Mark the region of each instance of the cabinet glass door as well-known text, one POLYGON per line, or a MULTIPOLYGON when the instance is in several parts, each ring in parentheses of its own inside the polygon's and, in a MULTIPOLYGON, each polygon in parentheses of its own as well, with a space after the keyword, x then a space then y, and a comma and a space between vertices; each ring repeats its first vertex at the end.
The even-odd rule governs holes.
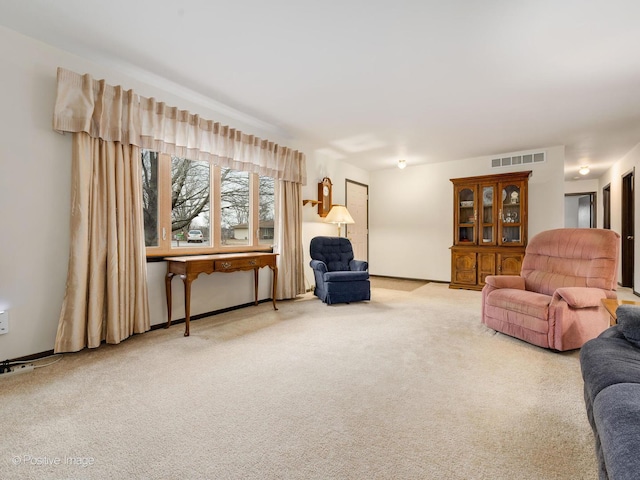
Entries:
POLYGON ((522 229, 522 211, 521 204, 522 184, 513 182, 513 184, 501 184, 501 206, 500 213, 501 235, 500 240, 502 244, 508 244, 513 245, 522 244, 523 240, 522 229))
POLYGON ((461 244, 474 243, 476 237, 475 230, 477 215, 475 200, 475 188, 469 187, 462 187, 458 189, 456 197, 457 220, 456 231, 456 243, 461 244))
POLYGON ((482 185, 480 188, 481 192, 479 200, 481 205, 480 212, 480 222, 481 236, 479 239, 479 243, 486 245, 495 245, 496 241, 495 235, 496 229, 494 202, 495 194, 495 185, 482 185))

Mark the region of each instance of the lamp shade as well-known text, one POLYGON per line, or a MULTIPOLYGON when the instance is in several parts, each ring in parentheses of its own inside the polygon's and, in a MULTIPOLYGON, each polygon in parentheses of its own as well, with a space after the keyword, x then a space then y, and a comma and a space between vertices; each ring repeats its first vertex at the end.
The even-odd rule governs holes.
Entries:
POLYGON ((332 205, 331 209, 325 218, 325 222, 332 223, 340 225, 347 224, 351 224, 355 223, 353 219, 347 209, 344 205, 332 205))
POLYGON ((325 222, 330 223, 337 224, 337 232, 339 238, 341 235, 341 229, 342 225, 347 224, 354 224, 355 222, 344 205, 332 205, 331 209, 325 218, 325 222))

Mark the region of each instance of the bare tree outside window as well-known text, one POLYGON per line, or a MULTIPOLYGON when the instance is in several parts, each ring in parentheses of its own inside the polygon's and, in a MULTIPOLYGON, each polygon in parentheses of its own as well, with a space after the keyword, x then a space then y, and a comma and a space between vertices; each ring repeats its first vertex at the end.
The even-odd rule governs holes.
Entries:
MULTIPOLYGON (((172 236, 178 241, 187 239, 188 231, 194 229, 210 232, 210 164, 205 161, 195 161, 171 156, 171 176, 172 180, 171 197, 171 204, 172 208, 171 219, 172 236)), ((207 244, 211 235, 206 234, 207 244)))
POLYGON ((260 176, 259 179, 259 227, 258 240, 259 244, 273 244, 275 221, 274 223, 275 211, 275 182, 273 178, 260 176))
POLYGON ((250 244, 251 235, 249 222, 250 218, 250 200, 249 177, 248 172, 241 172, 225 168, 221 168, 221 217, 222 243, 225 245, 246 245, 250 244))
MULTIPOLYGON (((171 234, 175 245, 185 246, 187 242, 188 230, 193 229, 199 229, 206 233, 207 243, 209 238, 210 224, 210 166, 207 162, 171 157, 171 234), (179 244, 180 240, 185 240, 184 244, 179 244)), ((159 156, 157 152, 143 150, 141 154, 142 167, 143 213, 145 232, 145 246, 149 247, 158 246, 159 240, 159 205, 158 201, 159 181, 159 156)))
POLYGON ((174 249, 243 245, 254 245, 257 227, 257 244, 268 245, 273 244, 275 208, 275 179, 219 167, 220 183, 212 184, 214 167, 205 161, 195 161, 144 150, 141 154, 144 226, 145 230, 145 246, 158 247, 163 251, 174 249), (219 196, 221 213, 212 215, 212 193, 219 196), (221 239, 213 239, 213 221, 220 223, 221 239), (257 225, 250 226, 254 214, 257 225), (168 210, 170 197, 171 211, 168 210))
POLYGON ((142 150, 142 186, 143 208, 143 214, 145 234, 145 246, 150 247, 158 246, 158 241, 159 237, 158 232, 158 153, 147 150, 142 150))

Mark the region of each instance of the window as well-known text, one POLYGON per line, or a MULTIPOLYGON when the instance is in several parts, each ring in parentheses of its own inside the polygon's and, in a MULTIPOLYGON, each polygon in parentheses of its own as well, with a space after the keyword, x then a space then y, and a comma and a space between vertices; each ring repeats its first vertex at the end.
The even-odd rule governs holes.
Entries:
POLYGON ((155 256, 191 253, 211 253, 227 251, 270 250, 274 239, 275 213, 275 180, 271 178, 215 166, 206 161, 197 161, 143 150, 141 154, 145 240, 148 256, 155 256))
POLYGON ((270 245, 273 243, 275 222, 275 182, 273 178, 260 176, 259 179, 259 225, 258 240, 261 245, 270 245))
POLYGON ((220 191, 221 199, 221 213, 222 245, 248 245, 250 236, 250 180, 248 172, 240 172, 224 168, 221 171, 220 191))

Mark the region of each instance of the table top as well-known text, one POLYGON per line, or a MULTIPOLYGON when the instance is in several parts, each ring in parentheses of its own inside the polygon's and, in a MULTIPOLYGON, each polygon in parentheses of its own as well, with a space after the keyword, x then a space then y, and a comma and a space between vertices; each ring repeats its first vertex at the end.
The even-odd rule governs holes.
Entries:
POLYGON ((602 299, 602 303, 610 315, 611 315, 612 319, 617 320, 616 311, 617 307, 623 304, 632 305, 636 305, 640 306, 640 302, 636 301, 625 300, 617 299, 602 299))
POLYGON ((274 256, 279 254, 268 252, 242 252, 240 253, 225 253, 201 255, 167 257, 163 260, 175 262, 186 262, 204 260, 218 260, 227 259, 250 258, 260 256, 274 256))

